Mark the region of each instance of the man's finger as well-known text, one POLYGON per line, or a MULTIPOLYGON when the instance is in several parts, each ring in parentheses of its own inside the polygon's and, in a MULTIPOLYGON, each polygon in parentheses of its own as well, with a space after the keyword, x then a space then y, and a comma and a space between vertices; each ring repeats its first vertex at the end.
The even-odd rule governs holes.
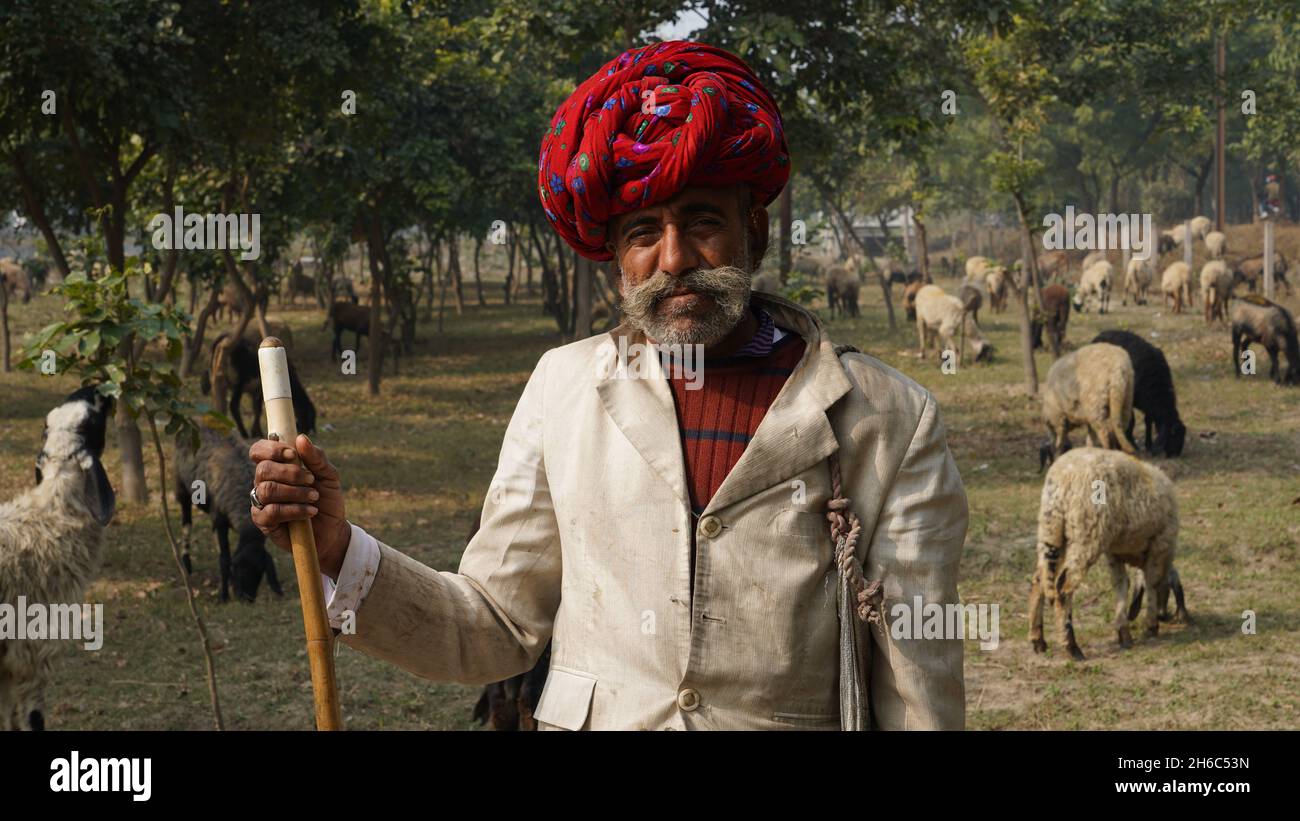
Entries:
POLYGON ((294 503, 307 504, 315 502, 319 499, 319 492, 313 488, 270 481, 262 481, 255 485, 256 495, 264 506, 273 503, 294 503))
POLYGON ((259 511, 259 515, 255 516, 255 523, 261 528, 269 528, 273 529, 277 526, 288 522, 309 520, 317 514, 318 510, 314 505, 276 503, 267 505, 259 511))
POLYGON ((249 457, 254 462, 270 461, 288 463, 296 461, 296 455, 291 448, 286 447, 284 443, 270 440, 264 439, 255 442, 250 446, 249 457))
POLYGON ((323 450, 314 445, 305 434, 301 434, 297 437, 296 444, 304 465, 315 474, 324 478, 335 478, 336 470, 328 460, 323 450))
POLYGON ((292 485, 308 486, 313 484, 315 479, 313 474, 296 464, 287 464, 271 461, 264 461, 258 463, 255 469, 255 481, 260 482, 269 481, 292 485))

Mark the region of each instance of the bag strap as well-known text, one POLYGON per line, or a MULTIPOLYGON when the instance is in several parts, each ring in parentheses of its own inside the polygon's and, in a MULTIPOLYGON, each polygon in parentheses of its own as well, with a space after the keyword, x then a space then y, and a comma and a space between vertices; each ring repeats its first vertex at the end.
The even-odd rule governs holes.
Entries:
MULTIPOLYGON (((838 578, 839 658, 839 694, 842 730, 865 730, 870 727, 868 650, 870 638, 867 633, 870 624, 885 626, 880 601, 882 590, 882 580, 868 581, 863 574, 862 563, 857 560, 856 550, 861 531, 860 521, 851 508, 851 500, 844 495, 839 459, 837 452, 828 458, 831 482, 831 497, 826 505, 838 578)), ((834 349, 838 358, 848 352, 860 352, 852 345, 837 345, 834 349)))

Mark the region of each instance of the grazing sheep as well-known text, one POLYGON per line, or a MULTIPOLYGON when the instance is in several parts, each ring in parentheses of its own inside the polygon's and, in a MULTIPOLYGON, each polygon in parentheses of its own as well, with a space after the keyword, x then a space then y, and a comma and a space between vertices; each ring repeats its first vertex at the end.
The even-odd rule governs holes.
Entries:
POLYGON ((1002 313, 1006 308, 1008 287, 1006 280, 1006 269, 1000 266, 994 266, 986 269, 984 280, 989 297, 990 309, 995 313, 1002 313))
POLYGON ((835 316, 837 306, 842 317, 846 315, 857 318, 859 314, 858 299, 860 285, 852 259, 846 263, 834 265, 827 270, 827 299, 832 320, 835 316))
POLYGON ((1131 258, 1127 266, 1124 293, 1122 297, 1122 305, 1126 306, 1128 297, 1133 297, 1136 305, 1144 305, 1147 301, 1147 293, 1153 278, 1153 271, 1149 260, 1143 260, 1135 256, 1131 258))
POLYGON ((1108 253, 1104 250, 1095 250, 1088 253, 1083 259, 1080 268, 1081 271, 1085 271, 1097 263, 1104 261, 1108 261, 1108 253))
POLYGON ((1190 222, 1191 231, 1194 238, 1205 238, 1210 231, 1213 223, 1209 218, 1202 216, 1198 216, 1193 218, 1190 222))
MULTIPOLYGON (((978 323, 978 312, 983 303, 983 289, 974 284, 966 283, 960 287, 958 297, 962 304, 965 311, 978 323)), ((908 318, 914 319, 914 316, 908 318)))
POLYGON ((1051 284, 1041 290, 1041 298, 1043 309, 1041 316, 1036 310, 1031 327, 1033 350, 1043 348, 1042 333, 1045 327, 1052 346, 1053 359, 1059 359, 1064 341, 1070 313, 1070 294, 1065 286, 1058 284, 1051 284))
POLYGON ((1183 230, 1183 226, 1179 225, 1171 229, 1161 231, 1158 238, 1157 251, 1158 255, 1163 255, 1170 252, 1182 244, 1183 230))
POLYGON ((1134 449, 1126 434, 1132 418, 1135 375, 1129 356, 1123 348, 1105 343, 1086 345, 1056 361, 1049 370, 1042 398, 1042 415, 1051 436, 1050 450, 1040 453, 1040 471, 1043 463, 1069 450, 1068 431, 1075 426, 1086 427, 1089 445, 1120 450, 1132 454, 1134 449))
POLYGON ((1110 262, 1103 259, 1095 262, 1083 272, 1079 286, 1076 290, 1074 297, 1074 306, 1078 311, 1083 312, 1089 298, 1095 298, 1098 304, 1100 314, 1104 314, 1108 311, 1110 295, 1113 287, 1114 267, 1110 262))
POLYGON ((282 308, 286 297, 292 307, 298 295, 304 295, 309 301, 316 297, 316 284, 314 278, 303 273, 301 264, 295 263, 289 275, 286 277, 284 287, 280 295, 280 304, 282 308))
MULTIPOLYGON (((1145 433, 1144 445, 1148 453, 1163 452, 1167 458, 1180 456, 1185 445, 1186 427, 1180 418, 1177 408, 1177 400, 1170 369, 1164 355, 1160 349, 1136 334, 1120 330, 1107 330, 1097 335, 1091 342, 1115 345, 1127 351, 1134 374, 1133 408, 1144 413, 1145 433), (1155 430, 1154 445, 1152 440, 1153 426, 1155 430)), ((1132 441, 1135 416, 1130 418, 1128 437, 1132 441)))
POLYGON ((1125 453, 1085 447, 1062 455, 1047 473, 1041 493, 1036 552, 1037 558, 1029 599, 1030 640, 1036 653, 1048 649, 1043 636, 1044 601, 1053 602, 1059 638, 1075 661, 1085 658, 1075 639, 1072 621, 1072 599, 1091 566, 1104 554, 1108 561, 1115 595, 1114 626, 1120 647, 1131 647, 1127 565, 1140 568, 1148 595, 1146 634, 1154 638, 1158 633, 1157 601, 1170 584, 1169 572, 1175 557, 1179 524, 1177 500, 1172 481, 1159 469, 1125 453))
POLYGON ((916 321, 916 310, 915 305, 916 297, 921 288, 925 287, 925 283, 919 282, 915 282, 908 285, 905 290, 903 301, 906 317, 910 321, 916 321))
POLYGON ((1179 261, 1170 264, 1162 274, 1161 287, 1165 308, 1169 307, 1169 300, 1173 300, 1173 310, 1174 314, 1180 314, 1185 303, 1191 307, 1191 269, 1185 262, 1179 261))
POLYGON ((283 595, 272 556, 266 549, 266 538, 252 521, 250 513, 249 492, 254 484, 254 466, 248 458, 248 444, 233 436, 225 436, 201 426, 199 447, 195 449, 189 435, 177 436, 174 463, 174 497, 180 508, 182 523, 182 560, 187 573, 194 573, 190 553, 192 517, 192 502, 211 517, 219 549, 219 563, 221 579, 220 602, 227 602, 232 580, 236 598, 249 602, 254 602, 263 574, 275 595, 283 595), (238 544, 232 560, 229 543, 229 531, 232 527, 237 532, 238 544), (202 502, 195 501, 195 481, 203 482, 202 502))
POLYGON ((1040 278, 1044 282, 1064 279, 1069 270, 1069 255, 1064 250, 1057 250, 1043 253, 1037 257, 1037 261, 1040 278))
MULTIPOLYGON (((1253 293, 1262 288, 1264 255, 1260 254, 1240 261, 1237 266, 1237 270, 1241 272, 1242 280, 1247 284, 1249 293, 1253 293)), ((1278 251, 1274 251, 1274 258, 1273 273, 1275 284, 1286 288, 1288 296, 1292 294, 1292 288, 1286 277, 1288 265, 1285 255, 1278 251)))
MULTIPOLYGON (((228 403, 229 411, 242 437, 259 438, 262 432, 261 426, 263 401, 257 352, 261 337, 257 329, 248 329, 240 340, 228 349, 223 362, 225 379, 229 389, 228 403), (242 415, 242 400, 246 393, 252 398, 254 405, 253 422, 251 432, 245 427, 242 415)), ((315 430, 316 410, 305 388, 299 380, 296 369, 290 360, 289 367, 290 386, 293 392, 292 400, 299 432, 309 434, 315 430)), ((223 331, 213 342, 211 351, 214 358, 219 347, 230 334, 223 331)), ((206 375, 201 385, 206 393, 209 389, 211 380, 206 375)), ((291 337, 286 341, 282 336, 286 348, 292 353, 291 337)), ((277 326, 272 326, 276 333, 281 332, 277 326)))
POLYGON ((1293 316, 1286 308, 1257 295, 1248 295, 1237 300, 1231 312, 1231 327, 1234 375, 1240 377, 1241 357, 1253 342, 1261 344, 1269 354, 1271 363, 1270 377, 1277 384, 1300 384, 1300 347, 1297 343, 1297 328, 1293 316), (1278 353, 1284 346, 1288 363, 1285 375, 1280 371, 1278 353))
POLYGON ((996 264, 986 256, 975 255, 968 258, 965 262, 965 277, 967 281, 976 280, 984 280, 984 276, 988 268, 992 267, 996 264))
POLYGON ((11 257, 0 258, 0 288, 4 288, 10 300, 21 294, 21 301, 23 305, 29 303, 34 291, 34 286, 26 270, 11 257))
POLYGON ((1223 258, 1227 251, 1227 237, 1223 232, 1215 231, 1211 231, 1205 235, 1204 242, 1208 256, 1213 260, 1218 260, 1223 258))
POLYGON ((1215 319, 1226 320, 1226 306, 1234 287, 1241 279, 1238 272, 1228 270, 1227 264, 1222 260, 1212 260, 1203 266, 1200 277, 1205 320, 1208 324, 1215 319))
POLYGON ((991 361, 994 347, 981 337, 978 327, 968 317, 960 300, 945 293, 939 286, 927 285, 918 290, 915 300, 915 309, 921 359, 925 358, 926 350, 933 336, 937 346, 942 345, 942 350, 956 350, 958 354, 958 365, 962 360, 962 345, 953 346, 953 336, 960 332, 971 338, 976 361, 991 361))
MULTIPOLYGON (((64 607, 79 604, 100 563, 103 531, 115 512, 115 495, 101 461, 111 400, 99 394, 93 385, 76 390, 46 416, 42 448, 36 460, 36 487, 0 506, 0 602, 16 608, 20 595, 33 604, 64 607)), ((61 645, 58 641, 0 640, 0 730, 44 729, 44 692, 50 681, 54 657, 61 645)))

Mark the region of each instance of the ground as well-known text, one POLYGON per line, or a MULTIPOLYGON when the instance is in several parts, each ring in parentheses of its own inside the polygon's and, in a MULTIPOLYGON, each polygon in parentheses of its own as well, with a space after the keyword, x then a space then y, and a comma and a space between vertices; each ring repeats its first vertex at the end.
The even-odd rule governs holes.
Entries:
MULTIPOLYGON (((972 512, 959 589, 965 602, 1000 604, 1001 644, 988 652, 967 641, 966 678, 969 728, 1219 729, 1300 727, 1300 610, 1296 597, 1300 535, 1300 388, 1279 389, 1262 376, 1233 378, 1228 330, 1205 324, 1198 311, 1174 317, 1155 304, 1071 316, 1068 337, 1072 348, 1106 328, 1127 328, 1148 335, 1169 357, 1189 438, 1183 458, 1154 461, 1176 481, 1182 526, 1177 560, 1194 623, 1162 626, 1159 637, 1120 652, 1113 643, 1109 574, 1094 566, 1076 599, 1075 624, 1087 662, 1070 662, 1050 633, 1051 653, 1037 657, 1028 647, 1026 610, 1039 490, 1037 447, 1044 434, 1036 400, 1026 397, 1014 312, 981 312, 982 326, 997 348, 996 361, 943 375, 933 357, 923 362, 915 356, 915 331, 903 320, 890 332, 878 286, 867 284, 860 318, 830 322, 831 334, 899 368, 937 394, 972 512), (1244 610, 1257 614, 1257 634, 1242 634, 1244 610)), ((534 363, 558 338, 535 300, 508 307, 495 302, 448 318, 442 335, 423 325, 417 353, 401 361, 401 376, 386 375, 380 400, 367 397, 365 376, 343 376, 331 360, 318 309, 272 312, 294 326, 298 368, 318 408, 321 443, 344 475, 350 518, 405 552, 440 569, 454 569, 492 474, 503 430, 534 363)), ((60 660, 48 699, 48 725, 60 729, 199 729, 212 727, 201 655, 158 512, 156 463, 148 456, 152 500, 147 507, 121 504, 107 535, 103 567, 86 600, 105 603, 106 644, 98 653, 70 648, 60 660)), ((286 554, 276 553, 287 595, 278 601, 263 588, 255 604, 218 604, 215 544, 197 515, 195 563, 202 605, 215 644, 222 708, 231 729, 309 729, 311 690, 292 566, 286 554)), ((477 688, 429 683, 342 646, 337 669, 349 728, 469 729, 477 688)), ((0 500, 29 487, 44 414, 75 386, 69 379, 14 372, 0 377, 0 500)), ((18 332, 34 330, 59 314, 57 299, 41 296, 30 305, 10 307, 18 332)), ((105 460, 110 476, 117 476, 118 457, 111 439, 105 460)), ((1040 380, 1052 358, 1038 354, 1040 380)), ((1300 299, 1283 300, 1295 311, 1300 299)))

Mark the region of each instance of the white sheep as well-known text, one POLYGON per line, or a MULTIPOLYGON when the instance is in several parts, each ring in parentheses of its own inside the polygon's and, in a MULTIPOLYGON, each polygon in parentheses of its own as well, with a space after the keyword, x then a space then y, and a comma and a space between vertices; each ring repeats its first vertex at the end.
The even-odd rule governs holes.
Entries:
POLYGON ((1190 222, 1191 231, 1194 238, 1205 238, 1210 231, 1213 223, 1209 218, 1202 216, 1198 216, 1193 218, 1190 222))
POLYGON ((1060 455, 1069 449, 1068 432, 1074 426, 1085 426, 1089 444, 1099 447, 1117 448, 1133 454, 1134 449, 1126 434, 1132 418, 1135 376, 1129 355, 1122 347, 1106 343, 1093 343, 1082 347, 1056 361, 1049 370, 1042 397, 1042 415, 1051 436, 1050 448, 1053 455, 1060 455))
POLYGON ((1081 448, 1062 455, 1047 473, 1041 493, 1035 567, 1029 602, 1030 639, 1036 653, 1048 649, 1043 636, 1043 612, 1045 599, 1053 602, 1059 638, 1075 660, 1085 660, 1073 634, 1072 599, 1093 563, 1104 554, 1109 562, 1115 597, 1114 625, 1120 647, 1130 647, 1127 565, 1142 570, 1147 602, 1146 634, 1158 635, 1158 600, 1166 597, 1177 544, 1179 521, 1176 496, 1172 481, 1158 468, 1129 455, 1111 450, 1081 448))
POLYGON ((1079 285, 1074 296, 1074 303, 1076 310, 1083 311, 1089 297, 1095 298, 1099 305, 1099 313, 1104 314, 1108 311, 1110 294, 1113 288, 1114 266, 1108 261, 1103 259, 1095 262, 1083 271, 1079 285))
POLYGON ((1086 270, 1096 263, 1102 261, 1106 261, 1108 257, 1106 250, 1095 250, 1088 253, 1083 259, 1080 268, 1081 271, 1086 270))
POLYGON ((1213 260, 1218 260, 1223 259, 1227 251, 1227 237, 1223 232, 1215 231, 1211 231, 1205 235, 1204 242, 1208 256, 1213 260))
POLYGON ((1145 304, 1147 300, 1147 293, 1153 278, 1153 273, 1149 260, 1144 260, 1135 256, 1130 259, 1127 267, 1124 292, 1122 299, 1122 305, 1127 305, 1127 298, 1132 296, 1136 304, 1145 304))
POLYGON ((1165 307, 1168 307, 1169 302, 1172 298, 1174 314, 1180 313, 1185 304, 1192 307, 1191 269, 1185 262, 1177 261, 1169 265, 1162 274, 1161 287, 1165 307))
POLYGON ((965 263, 965 277, 967 281, 983 281, 986 270, 996 264, 987 257, 977 255, 968 258, 965 263))
MULTIPOLYGON (((0 507, 0 603, 16 608, 20 595, 30 604, 65 607, 82 603, 85 590, 99 568, 103 530, 114 514, 115 496, 101 462, 110 402, 92 387, 79 389, 46 416, 44 443, 36 463, 37 486, 0 507)), ((44 692, 50 680, 52 664, 61 643, 50 640, 0 640, 0 729, 44 729, 44 692)))
POLYGON ((991 266, 985 270, 984 279, 984 284, 989 296, 990 308, 995 313, 1000 313, 1006 310, 1007 293, 1008 289, 1006 279, 1006 270, 1001 266, 991 266))
POLYGON ((1233 274, 1223 260, 1212 260, 1204 265, 1200 274, 1201 292, 1204 308, 1204 314, 1207 324, 1217 318, 1226 321, 1226 307, 1236 281, 1233 274))
POLYGON ((920 355, 923 360, 932 338, 936 341, 936 350, 941 343, 943 350, 958 350, 958 364, 961 364, 962 348, 953 346, 953 336, 963 330, 963 344, 965 337, 970 337, 977 361, 992 359, 993 346, 983 339, 977 325, 969 317, 959 298, 948 295, 937 285, 927 285, 917 290, 914 302, 916 317, 920 355))

